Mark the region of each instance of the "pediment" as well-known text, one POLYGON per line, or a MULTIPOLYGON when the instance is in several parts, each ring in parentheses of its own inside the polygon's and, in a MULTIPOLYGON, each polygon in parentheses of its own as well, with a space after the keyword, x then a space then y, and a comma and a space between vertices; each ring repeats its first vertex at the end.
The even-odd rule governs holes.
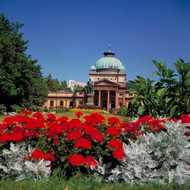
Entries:
POLYGON ((93 85, 98 86, 113 86, 117 87, 120 85, 116 83, 106 79, 102 79, 93 83, 95 84, 93 85))

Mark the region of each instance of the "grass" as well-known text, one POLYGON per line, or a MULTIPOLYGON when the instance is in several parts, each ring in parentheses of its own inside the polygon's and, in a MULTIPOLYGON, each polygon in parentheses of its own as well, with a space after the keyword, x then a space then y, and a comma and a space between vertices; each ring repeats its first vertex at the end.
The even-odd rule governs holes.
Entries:
MULTIPOLYGON (((77 112, 65 112, 63 113, 59 113, 55 114, 57 118, 61 117, 62 116, 66 116, 70 118, 68 119, 71 119, 76 118, 75 113, 77 112)), ((101 113, 101 115, 102 115, 107 119, 110 117, 114 117, 112 116, 119 118, 121 122, 122 121, 125 121, 126 119, 126 117, 125 116, 121 116, 117 115, 107 114, 101 113)), ((2 122, 4 118, 9 117, 11 116, 8 116, 0 115, 0 124, 2 122)), ((84 113, 83 116, 91 114, 89 113, 84 113)), ((84 122, 84 120, 81 116, 81 120, 83 120, 84 122)))
POLYGON ((67 181, 61 178, 56 177, 44 178, 37 181, 34 181, 30 179, 16 182, 17 181, 7 180, 0 180, 0 190, 189 190, 190 186, 188 185, 178 186, 180 185, 172 184, 168 185, 154 184, 134 185, 135 186, 129 185, 127 185, 119 183, 110 183, 103 181, 98 178, 94 177, 86 178, 88 177, 78 176, 74 176, 74 177, 67 181))

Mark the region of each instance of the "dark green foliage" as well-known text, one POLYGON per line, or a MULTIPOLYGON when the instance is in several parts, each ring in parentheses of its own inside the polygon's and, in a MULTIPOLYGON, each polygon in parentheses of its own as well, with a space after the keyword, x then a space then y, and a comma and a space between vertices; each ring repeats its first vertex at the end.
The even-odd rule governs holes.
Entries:
POLYGON ((4 104, 0 104, 0 115, 4 115, 3 114, 6 110, 6 108, 4 104))
POLYGON ((49 91, 52 92, 62 91, 71 92, 71 90, 70 87, 69 89, 65 80, 60 82, 59 83, 58 79, 53 79, 50 73, 47 78, 46 76, 44 79, 44 82, 47 86, 49 91))
MULTIPOLYGON (((70 110, 66 107, 62 107, 58 108, 59 107, 55 108, 43 108, 41 107, 40 111, 42 111, 43 113, 43 111, 47 112, 51 112, 60 113, 68 112, 70 110)), ((33 110, 32 108, 31 110, 33 110)))
POLYGON ((25 108, 21 106, 19 106, 15 104, 14 104, 12 105, 11 106, 11 110, 14 112, 21 113, 25 108))
POLYGON ((125 106, 120 107, 118 110, 117 108, 117 113, 118 115, 122 115, 125 116, 127 111, 127 107, 125 106))
POLYGON ((190 63, 185 63, 181 58, 173 64, 177 72, 175 74, 173 70, 167 68, 165 62, 159 62, 152 60, 158 70, 153 73, 152 76, 157 75, 160 77, 159 81, 155 84, 155 80, 145 79, 143 77, 137 76, 137 79, 134 81, 129 81, 128 85, 131 92, 139 95, 132 99, 128 107, 127 116, 134 117, 142 116, 147 115, 151 115, 155 117, 158 116, 163 116, 180 117, 181 113, 188 114, 190 113, 190 63))
POLYGON ((18 32, 22 28, 23 24, 15 23, 11 23, 2 13, 0 16, 0 93, 0 104, 4 103, 8 110, 11 110, 11 106, 13 104, 27 108, 32 105, 42 105, 46 99, 47 95, 47 89, 43 81, 41 72, 41 68, 38 64, 36 66, 37 60, 32 60, 30 55, 26 55, 25 52, 27 49, 27 43, 29 42, 22 39, 23 33, 18 32))

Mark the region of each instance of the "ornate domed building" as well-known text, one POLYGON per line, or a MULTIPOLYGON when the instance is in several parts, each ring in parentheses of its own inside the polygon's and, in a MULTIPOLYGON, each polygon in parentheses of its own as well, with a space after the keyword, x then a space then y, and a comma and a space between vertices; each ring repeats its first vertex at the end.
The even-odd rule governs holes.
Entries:
POLYGON ((98 59, 95 65, 91 66, 89 75, 92 82, 93 80, 94 84, 94 105, 102 107, 102 109, 108 110, 112 109, 116 109, 122 106, 122 105, 126 105, 126 90, 127 92, 126 83, 126 79, 125 68, 121 62, 120 60, 113 56, 116 54, 112 52, 111 53, 110 48, 108 52, 104 52, 104 57, 98 59))
POLYGON ((126 77, 125 68, 120 60, 114 57, 115 53, 111 52, 109 47, 108 52, 104 52, 104 56, 96 61, 96 63, 90 67, 89 77, 90 79, 87 84, 93 83, 93 87, 88 85, 84 88, 80 88, 75 90, 76 91, 72 93, 62 92, 50 92, 48 95, 48 100, 44 106, 48 108, 51 107, 62 107, 60 106, 69 107, 75 107, 87 105, 93 105, 98 106, 105 110, 109 111, 110 109, 114 110, 119 108, 123 105, 128 105, 129 101, 133 96, 127 91, 126 84, 126 77), (89 92, 89 87, 92 88, 89 92))

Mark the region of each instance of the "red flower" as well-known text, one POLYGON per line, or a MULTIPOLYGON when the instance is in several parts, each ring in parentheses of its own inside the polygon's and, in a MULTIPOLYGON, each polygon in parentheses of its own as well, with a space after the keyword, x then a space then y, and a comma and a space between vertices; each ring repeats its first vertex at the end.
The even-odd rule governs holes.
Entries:
POLYGON ((181 117, 180 117, 182 121, 182 123, 190 123, 190 116, 183 114, 181 114, 181 117))
POLYGON ((48 114, 47 115, 47 119, 45 119, 49 122, 53 122, 56 121, 56 118, 54 114, 50 113, 48 114))
POLYGON ((119 148, 117 149, 112 152, 113 156, 120 160, 122 160, 125 156, 124 152, 122 148, 119 148))
POLYGON ((123 123, 121 127, 124 133, 125 132, 130 133, 136 131, 137 130, 136 127, 135 128, 131 122, 131 124, 123 123))
POLYGON ((54 139, 53 144, 58 144, 62 141, 58 140, 55 140, 54 139))
POLYGON ((88 167, 92 166, 97 167, 98 165, 97 161, 92 157, 86 157, 85 159, 85 163, 88 167))
POLYGON ((189 137, 190 136, 190 132, 186 132, 184 135, 184 136, 188 136, 189 137))
POLYGON ((46 154, 45 154, 43 158, 45 159, 43 160, 51 160, 52 162, 55 161, 55 158, 53 154, 49 153, 48 153, 46 154))
POLYGON ((3 133, 5 131, 2 129, 6 129, 7 127, 7 125, 2 123, 0 123, 0 133, 3 133))
MULTIPOLYGON (((19 119, 23 116, 18 115, 16 116, 8 117, 4 118, 3 123, 7 124, 8 125, 13 125, 17 122, 21 120, 19 119)), ((20 121, 19 123, 21 123, 20 121)))
POLYGON ((93 131, 90 135, 92 139, 93 140, 97 142, 101 142, 104 141, 104 138, 102 134, 97 130, 93 130, 93 131))
POLYGON ((26 115, 27 115, 32 113, 32 111, 25 109, 21 112, 26 115))
POLYGON ((24 137, 32 138, 33 137, 39 137, 39 133, 37 131, 27 130, 26 132, 25 130, 24 137))
POLYGON ((144 123, 149 121, 153 119, 152 116, 146 115, 148 116, 140 117, 139 117, 138 121, 144 123))
POLYGON ((94 124, 92 123, 97 124, 102 124, 105 119, 105 117, 100 114, 96 113, 93 113, 84 117, 88 123, 91 123, 94 124))
POLYGON ((9 138, 10 141, 19 141, 23 140, 23 134, 19 132, 18 132, 11 134, 11 136, 9 138))
POLYGON ((61 123, 66 123, 67 122, 69 118, 67 116, 63 116, 57 119, 57 121, 61 123))
POLYGON ((44 158, 44 153, 40 150, 36 150, 32 152, 30 156, 31 159, 35 159, 39 160, 43 158, 44 158))
POLYGON ((95 130, 98 130, 94 128, 92 125, 85 122, 84 125, 84 131, 85 131, 87 135, 92 135, 90 134, 94 133, 95 130))
POLYGON ((29 118, 27 122, 26 120, 25 126, 27 130, 28 129, 31 130, 29 129, 41 128, 45 128, 45 127, 43 123, 43 122, 40 121, 33 118, 29 118))
POLYGON ((155 120, 152 120, 148 122, 147 123, 148 126, 157 126, 161 123, 166 123, 166 122, 163 118, 162 120, 158 119, 153 119, 155 120))
POLYGON ((55 123, 48 123, 47 125, 49 128, 50 129, 45 131, 46 136, 50 136, 54 138, 55 138, 60 134, 62 134, 62 130, 63 130, 61 126, 59 124, 55 123))
POLYGON ((108 122, 111 124, 119 124, 120 122, 120 120, 118 118, 114 117, 110 117, 109 119, 108 117, 108 122))
POLYGON ((41 121, 45 121, 45 120, 42 113, 41 112, 37 112, 33 114, 33 118, 34 116, 37 120, 41 121))
POLYGON ((74 166, 78 166, 84 164, 85 162, 85 158, 80 154, 77 154, 67 157, 68 158, 70 163, 74 166))
POLYGON ((136 137, 140 137, 141 133, 138 131, 135 132, 136 137))
POLYGON ((166 128, 165 127, 161 125, 158 125, 154 127, 153 130, 157 132, 158 131, 162 130, 166 131, 166 128))
POLYGON ((9 141, 11 134, 10 132, 5 132, 4 134, 0 136, 0 143, 5 143, 3 142, 9 141))
POLYGON ((91 141, 87 140, 89 139, 83 138, 81 139, 80 139, 75 143, 75 147, 78 148, 83 148, 90 149, 91 147, 91 141))
POLYGON ((25 129, 24 128, 23 126, 15 126, 15 128, 14 126, 12 130, 14 133, 18 132, 23 133, 25 129))
POLYGON ((71 130, 75 129, 79 129, 78 130, 83 128, 82 123, 81 125, 81 120, 77 119, 71 119, 67 124, 69 129, 71 130))
POLYGON ((80 112, 76 112, 75 114, 79 119, 80 117, 81 116, 84 114, 80 112))
POLYGON ((116 128, 116 126, 112 127, 108 127, 108 129, 106 131, 107 134, 114 136, 119 136, 120 135, 120 131, 116 128))
POLYGON ((119 140, 115 139, 111 139, 109 142, 109 147, 112 148, 122 148, 123 147, 123 143, 119 140))
POLYGON ((66 137, 70 140, 77 140, 83 136, 83 134, 79 131, 73 131, 71 132, 66 134, 66 137))

